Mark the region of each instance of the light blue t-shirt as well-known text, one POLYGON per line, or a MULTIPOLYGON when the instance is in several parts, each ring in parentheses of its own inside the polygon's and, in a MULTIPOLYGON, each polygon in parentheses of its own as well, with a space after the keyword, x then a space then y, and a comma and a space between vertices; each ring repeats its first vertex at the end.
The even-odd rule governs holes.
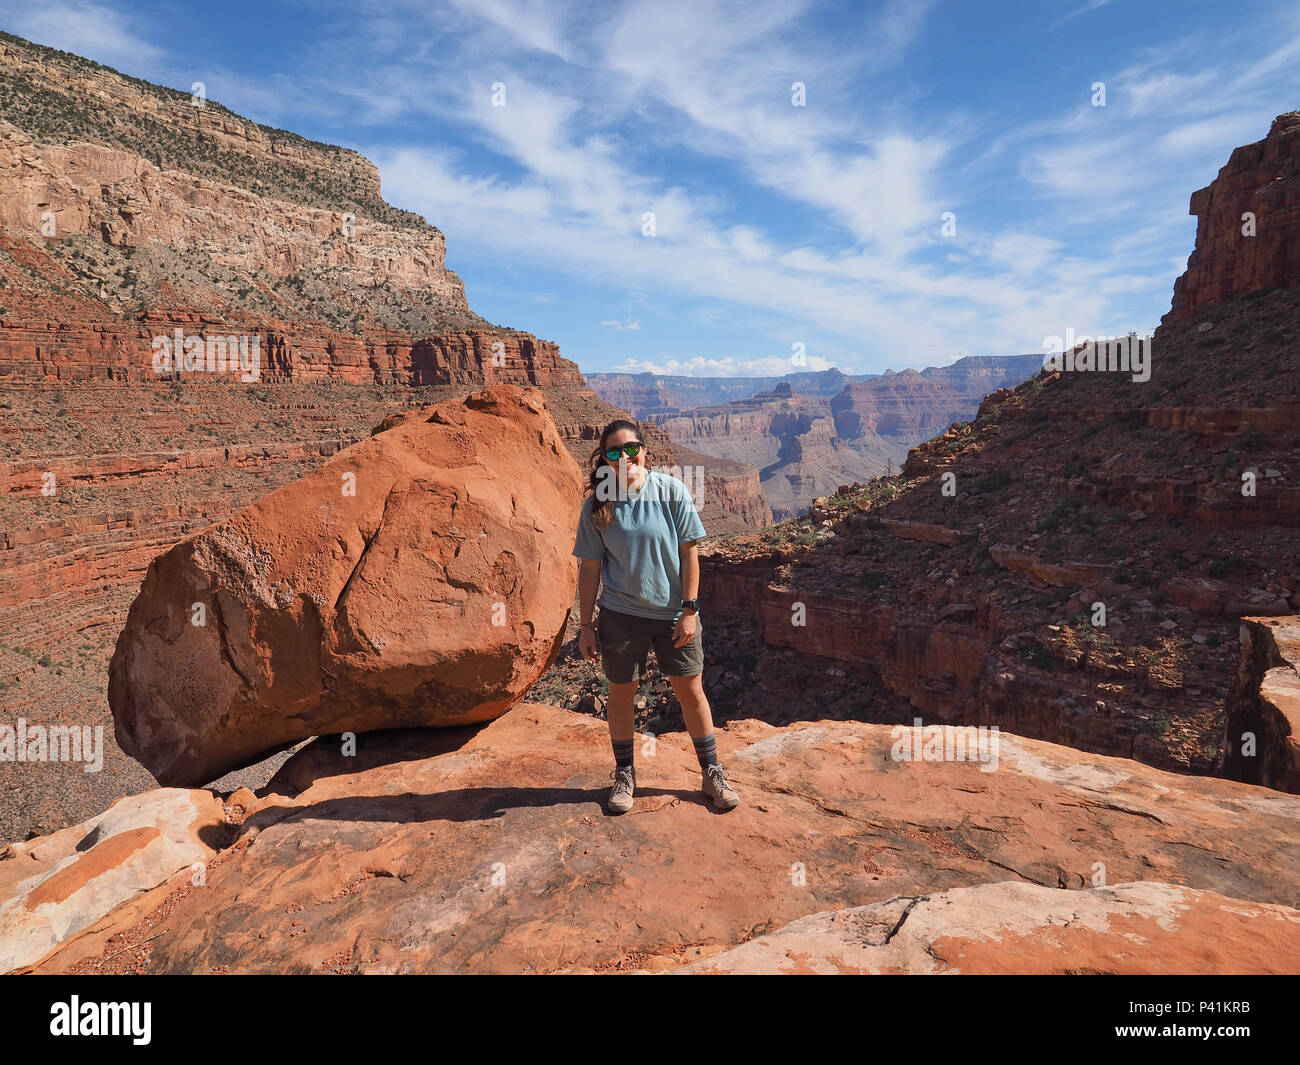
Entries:
POLYGON ((595 496, 588 496, 583 503, 572 554, 580 559, 601 560, 603 589, 598 601, 602 608, 647 618, 676 620, 682 612, 680 545, 703 538, 706 533, 686 484, 672 476, 649 469, 640 491, 603 504, 613 512, 607 527, 597 530, 590 516, 595 496))

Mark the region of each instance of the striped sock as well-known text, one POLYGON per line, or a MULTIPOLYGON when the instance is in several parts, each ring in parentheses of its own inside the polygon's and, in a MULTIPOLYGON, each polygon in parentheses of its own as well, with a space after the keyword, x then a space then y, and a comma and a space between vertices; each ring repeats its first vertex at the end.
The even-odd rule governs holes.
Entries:
POLYGON ((702 770, 711 765, 718 765, 715 737, 715 733, 711 733, 706 737, 699 739, 692 739, 702 770))
POLYGON ((616 766, 631 766, 634 762, 634 738, 625 741, 611 740, 616 762, 616 766))

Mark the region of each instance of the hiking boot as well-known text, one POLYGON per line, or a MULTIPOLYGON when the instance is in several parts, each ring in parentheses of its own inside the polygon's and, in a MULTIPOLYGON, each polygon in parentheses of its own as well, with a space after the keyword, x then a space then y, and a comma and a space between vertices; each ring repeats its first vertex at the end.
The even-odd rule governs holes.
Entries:
POLYGON ((702 776, 703 791, 711 797, 716 808, 723 810, 728 810, 737 806, 740 801, 736 792, 727 784, 722 765, 711 765, 704 769, 702 776))
POLYGON ((607 804, 607 809, 612 813, 624 813, 632 808, 635 783, 635 771, 634 766, 617 766, 612 774, 614 781, 607 804))

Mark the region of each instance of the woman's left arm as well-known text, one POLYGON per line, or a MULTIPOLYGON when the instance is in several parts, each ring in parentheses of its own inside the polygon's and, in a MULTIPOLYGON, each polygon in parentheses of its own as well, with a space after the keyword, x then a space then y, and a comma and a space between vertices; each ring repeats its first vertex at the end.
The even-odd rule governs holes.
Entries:
MULTIPOLYGON (((682 598, 686 600, 698 599, 699 568, 698 540, 679 544, 682 598)), ((683 646, 694 638, 697 622, 695 613, 687 611, 681 614, 674 629, 674 646, 683 646)))

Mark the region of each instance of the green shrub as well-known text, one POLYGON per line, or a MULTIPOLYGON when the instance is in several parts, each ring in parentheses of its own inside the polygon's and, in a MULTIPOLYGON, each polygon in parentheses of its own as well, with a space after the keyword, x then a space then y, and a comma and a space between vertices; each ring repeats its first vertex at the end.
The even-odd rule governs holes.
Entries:
POLYGON ((1017 652, 1020 658, 1028 664, 1037 668, 1049 668, 1053 663, 1053 659, 1039 648, 1033 647, 1022 648, 1017 652))
POLYGON ((1156 711, 1144 726, 1144 730, 1150 734, 1162 739, 1168 732, 1172 724, 1172 717, 1166 711, 1156 711))
POLYGON ((1232 572, 1252 568, 1252 563, 1235 556, 1228 556, 1224 558, 1212 560, 1208 566, 1209 575, 1216 578, 1225 576, 1232 572))
POLYGON ((1008 470, 999 468, 990 471, 979 478, 974 485, 979 492, 990 492, 997 491, 1013 483, 1015 478, 1008 470))

